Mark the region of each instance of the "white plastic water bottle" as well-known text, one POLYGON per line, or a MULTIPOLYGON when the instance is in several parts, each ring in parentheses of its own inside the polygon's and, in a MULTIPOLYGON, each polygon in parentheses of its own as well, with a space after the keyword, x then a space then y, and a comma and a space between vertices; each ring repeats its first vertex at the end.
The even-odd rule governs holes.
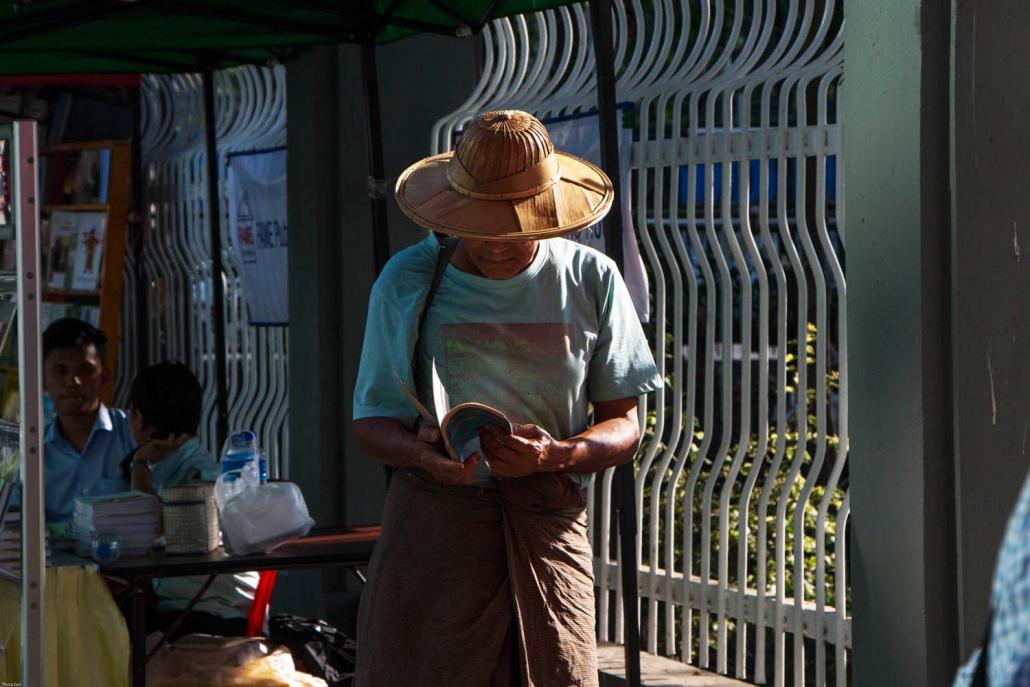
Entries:
POLYGON ((257 458, 258 453, 256 435, 248 429, 232 433, 226 440, 223 449, 221 463, 221 473, 226 475, 226 481, 234 481, 247 463, 257 458))

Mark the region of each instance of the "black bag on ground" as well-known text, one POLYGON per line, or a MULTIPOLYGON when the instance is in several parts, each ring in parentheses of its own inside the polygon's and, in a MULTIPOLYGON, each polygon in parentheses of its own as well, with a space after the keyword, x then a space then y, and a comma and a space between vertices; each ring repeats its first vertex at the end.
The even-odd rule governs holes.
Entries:
POLYGON ((356 645, 354 640, 322 620, 303 618, 288 614, 276 614, 269 619, 269 638, 272 642, 286 646, 290 651, 298 669, 325 680, 330 687, 348 687, 352 684, 355 667, 356 645))

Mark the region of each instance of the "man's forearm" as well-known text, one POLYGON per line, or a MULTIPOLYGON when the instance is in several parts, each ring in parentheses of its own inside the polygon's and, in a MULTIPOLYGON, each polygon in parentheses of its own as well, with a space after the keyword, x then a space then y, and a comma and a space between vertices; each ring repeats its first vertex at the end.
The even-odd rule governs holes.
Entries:
POLYGON ((393 467, 404 468, 418 467, 420 463, 420 452, 423 448, 417 440, 417 436, 396 419, 381 417, 375 417, 355 420, 352 425, 357 445, 365 454, 393 467))
POLYGON ((155 494, 152 484, 151 473, 149 468, 144 462, 134 461, 130 465, 130 489, 134 491, 138 491, 149 494, 155 494))
POLYGON ((548 462, 552 470, 573 473, 594 473, 631 460, 635 453, 639 443, 639 431, 636 420, 625 417, 617 417, 597 423, 578 435, 557 442, 555 456, 549 456, 548 462))

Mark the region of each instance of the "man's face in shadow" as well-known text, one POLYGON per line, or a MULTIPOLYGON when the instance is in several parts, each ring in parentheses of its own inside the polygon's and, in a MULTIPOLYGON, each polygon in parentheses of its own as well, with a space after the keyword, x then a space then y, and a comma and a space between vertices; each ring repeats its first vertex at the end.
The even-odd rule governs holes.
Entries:
POLYGON ((95 344, 87 344, 77 347, 58 348, 50 352, 44 363, 44 387, 53 400, 56 413, 60 416, 69 416, 94 414, 99 410, 100 400, 100 391, 107 379, 107 374, 95 344))
POLYGON ((520 241, 491 241, 468 239, 462 238, 461 246, 467 259, 481 276, 492 279, 508 279, 514 277, 528 267, 534 259, 539 242, 534 240, 520 241))

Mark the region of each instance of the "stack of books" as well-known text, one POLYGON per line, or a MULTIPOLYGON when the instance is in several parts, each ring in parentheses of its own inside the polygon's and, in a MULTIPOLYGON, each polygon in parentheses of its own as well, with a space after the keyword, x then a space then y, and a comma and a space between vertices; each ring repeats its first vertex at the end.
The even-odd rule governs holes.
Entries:
POLYGON ((140 492, 123 492, 105 496, 81 497, 76 499, 73 520, 77 552, 81 555, 92 555, 91 545, 95 534, 118 538, 120 556, 143 556, 154 544, 159 535, 159 503, 156 497, 140 492))
MULTIPOLYGON (((21 540, 21 525, 20 512, 10 508, 4 515, 0 525, 0 570, 17 576, 21 574, 21 561, 22 557, 21 540)), ((51 548, 48 533, 45 540, 46 546, 46 566, 51 565, 51 548)))

